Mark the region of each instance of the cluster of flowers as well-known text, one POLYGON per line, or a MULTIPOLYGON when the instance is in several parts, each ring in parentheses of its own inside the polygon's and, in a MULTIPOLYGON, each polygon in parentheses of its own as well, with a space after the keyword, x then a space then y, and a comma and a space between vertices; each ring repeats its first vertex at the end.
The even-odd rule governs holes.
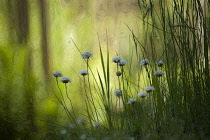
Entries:
MULTIPOLYGON (((143 98, 149 95, 147 94, 155 90, 155 88, 151 86, 147 86, 149 87, 145 87, 144 90, 147 92, 139 92, 138 91, 137 96, 143 98)), ((119 97, 123 96, 122 91, 123 90, 117 89, 114 91, 114 95, 118 97, 119 97)), ((130 98, 130 100, 126 103, 128 104, 132 104, 136 102, 136 98, 130 98)))
POLYGON ((112 62, 117 63, 117 66, 123 66, 128 63, 119 56, 115 56, 112 60, 112 62))
POLYGON ((64 77, 61 71, 57 71, 57 70, 53 72, 53 76, 51 77, 57 77, 55 78, 62 77, 60 80, 60 82, 67 83, 71 83, 71 79, 65 76, 64 77))
MULTIPOLYGON (((62 77, 60 80, 60 81, 64 83, 71 83, 71 79, 65 76, 63 77, 63 75, 61 71, 54 71, 52 77, 57 77, 55 78, 62 77)), ((123 66, 127 64, 128 63, 119 56, 116 56, 112 58, 112 62, 116 63, 118 67, 119 66, 123 66)), ((143 98, 149 95, 147 93, 151 92, 156 89, 155 88, 150 86, 143 89, 147 91, 145 92, 140 92, 136 95, 143 98)), ((90 51, 86 51, 82 53, 82 59, 87 59, 87 60, 92 57, 93 57, 92 53, 90 51)), ((156 70, 155 72, 154 70, 154 75, 158 77, 162 77, 160 76, 164 75, 164 72, 160 70, 156 70)), ((122 90, 118 89, 117 88, 114 92, 114 95, 118 97, 122 96, 122 90)), ((151 62, 147 59, 145 59, 140 62, 140 65, 145 66, 146 66, 151 62)), ((87 70, 82 70, 78 73, 81 74, 83 76, 89 75, 87 70)), ((130 104, 136 102, 136 98, 130 98, 130 101, 129 99, 128 104, 130 104)), ((159 61, 155 64, 159 67, 161 67, 165 64, 161 61, 159 61)), ((116 73, 117 76, 121 76, 122 74, 122 72, 118 71, 116 73)))
MULTIPOLYGON (((137 93, 137 96, 143 98, 149 95, 146 93, 149 93, 153 91, 154 89, 155 91, 155 88, 151 86, 149 86, 143 89, 147 92, 141 92, 137 93)), ((112 62, 117 63, 117 66, 123 66, 128 63, 119 56, 115 56, 112 60, 112 62)), ((117 89, 114 91, 114 95, 118 97, 123 96, 122 91, 121 89, 117 89)), ((154 75, 158 77, 162 77, 160 76, 164 75, 164 72, 160 70, 156 70, 155 72, 154 70, 154 75)), ((140 64, 140 65, 145 66, 146 66, 151 62, 147 59, 145 59, 141 61, 140 64)), ((130 100, 126 103, 128 104, 132 104, 136 102, 136 98, 130 98, 130 100)), ((155 64, 159 67, 161 67, 165 64, 161 61, 159 61, 155 64)), ((122 73, 123 72, 117 71, 116 74, 118 76, 120 76, 122 73)))
MULTIPOLYGON (((57 70, 53 72, 53 76, 51 77, 57 77, 55 78, 62 77, 60 80, 60 82, 67 83, 71 83, 71 79, 65 76, 64 77, 61 71, 57 71, 57 70)), ((91 52, 90 51, 86 51, 82 53, 82 58, 84 59, 88 59, 92 57, 93 57, 91 52)), ((89 75, 87 70, 82 70, 78 73, 81 74, 83 76, 89 75)))
MULTIPOLYGON (((76 128, 75 124, 71 123, 68 123, 67 125, 60 130, 60 134, 62 135, 66 135, 67 134, 76 128)), ((85 121, 84 118, 80 117, 76 119, 77 126, 78 125, 85 125, 85 121)), ((96 129, 97 128, 101 127, 102 123, 101 125, 101 122, 95 121, 93 125, 96 129)), ((86 139, 88 136, 86 134, 82 133, 80 136, 80 139, 86 139)))
MULTIPOLYGON (((160 70, 156 70, 155 72, 154 70, 154 75, 158 77, 162 77, 160 76, 164 75, 164 72, 160 70)), ((145 66, 149 64, 151 62, 147 59, 145 59, 141 61, 140 64, 140 65, 144 65, 145 66)), ((161 67, 165 64, 161 61, 159 61, 155 64, 159 67, 161 67)))
MULTIPOLYGON (((72 82, 71 79, 65 76, 63 76, 62 72, 57 70, 53 72, 53 76, 51 77, 57 77, 55 78, 62 77, 59 81, 65 83, 70 83, 72 82)), ((139 97, 144 98, 148 96, 148 92, 149 93, 155 90, 155 88, 151 86, 149 86, 144 88, 145 92, 139 92, 137 93, 137 97, 139 97)), ((128 63, 119 56, 116 56, 112 58, 112 62, 116 63, 116 65, 122 67, 128 63)), ((93 57, 92 53, 90 51, 86 51, 82 53, 82 59, 86 59, 88 62, 89 58, 93 57)), ((114 95, 120 98, 122 95, 123 97, 123 92, 121 89, 117 89, 114 91, 114 95)), ((158 77, 160 77, 164 75, 164 72, 160 70, 156 70, 155 72, 154 70, 154 75, 158 77)), ((151 62, 147 59, 145 59, 140 62, 141 67, 142 66, 146 66, 145 67, 151 62)), ((137 99, 135 98, 130 98, 127 104, 133 104, 135 103, 137 99)), ((82 70, 78 73, 81 74, 83 76, 89 75, 87 70, 82 70)), ((155 64, 159 67, 161 67, 165 64, 161 61, 159 61, 155 64)), ((99 127, 101 126, 101 122, 96 121, 94 124, 95 127, 99 127)), ((83 123, 83 118, 79 118, 77 121, 78 125, 80 123, 83 123)), ((61 132, 61 134, 65 134, 67 133, 67 129, 62 129, 61 132)), ((121 76, 122 74, 122 72, 121 71, 117 71, 116 74, 117 76, 121 76)), ((70 122, 69 127, 73 129, 76 126, 70 122)), ((82 139, 86 139, 87 136, 84 134, 82 134, 80 138, 82 139)))
MULTIPOLYGON (((112 62, 117 63, 117 66, 123 66, 128 63, 119 56, 115 56, 114 58, 113 56, 112 62)), ((156 70, 155 72, 154 70, 154 75, 158 77, 162 77, 160 76, 164 75, 164 72, 160 70, 156 70)), ((141 61, 140 64, 140 65, 144 65, 145 66, 149 64, 151 62, 147 59, 145 59, 141 61)), ((156 63, 158 67, 161 67, 165 64, 161 61, 159 61, 156 63)), ((119 71, 117 71, 116 74, 117 76, 121 76, 119 75, 123 74, 119 71)))

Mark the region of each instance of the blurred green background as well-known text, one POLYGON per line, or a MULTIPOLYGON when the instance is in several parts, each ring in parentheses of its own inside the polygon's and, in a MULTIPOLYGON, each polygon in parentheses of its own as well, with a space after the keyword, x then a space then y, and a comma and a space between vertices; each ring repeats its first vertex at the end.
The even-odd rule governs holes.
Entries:
MULTIPOLYGON (((0 71, 1 75, 0 84, 0 139, 26 139, 30 138, 39 139, 54 139, 55 133, 60 133, 61 128, 68 123, 67 117, 62 107, 56 99, 54 94, 60 96, 59 91, 56 85, 56 79, 51 77, 54 70, 62 71, 63 75, 71 78, 72 83, 68 84, 68 90, 76 111, 76 117, 80 117, 84 111, 84 104, 83 99, 84 91, 81 87, 83 80, 77 73, 81 70, 86 69, 86 65, 82 58, 77 46, 81 52, 88 50, 93 53, 93 58, 90 59, 89 64, 95 74, 97 69, 101 72, 101 66, 99 44, 100 43, 104 56, 108 44, 110 60, 110 92, 116 89, 115 76, 116 65, 111 63, 111 58, 119 54, 124 59, 128 62, 129 68, 125 70, 129 75, 130 80, 139 79, 139 63, 142 58, 148 58, 153 64, 152 72, 155 68, 155 62, 161 60, 167 63, 165 68, 166 74, 166 81, 167 92, 171 100, 168 100, 171 106, 176 106, 177 112, 182 112, 176 117, 187 121, 182 123, 193 130, 197 131, 191 123, 187 123, 195 120, 201 124, 208 124, 204 126, 207 133, 209 129, 208 126, 209 122, 205 123, 206 111, 210 112, 208 108, 209 104, 209 46, 209 1, 205 0, 199 1, 165 0, 68 0, 0 0, 0 71), (185 95, 189 95, 189 101, 185 101, 185 95), (198 91, 203 98, 196 96, 198 91), (194 64, 198 68, 194 71, 194 64), (193 119, 188 116, 191 114, 193 119), (179 107, 175 105, 179 103, 179 107)), ((142 87, 149 86, 143 84, 150 82, 146 80, 147 76, 144 72, 143 80, 139 80, 142 87)), ((175 112, 168 106, 168 118, 162 118, 163 122, 171 119, 170 112, 175 112)), ((65 89, 63 84, 60 84, 61 90, 65 89)), ((178 131, 179 124, 175 127, 178 131)), ((156 120, 157 124, 160 120, 156 120)))
POLYGON ((2 74, 0 82, 0 132, 1 138, 16 137, 27 137, 43 130, 55 129, 49 125, 49 122, 61 121, 65 121, 65 115, 59 104, 54 97, 53 92, 58 92, 55 80, 51 76, 53 70, 59 70, 72 79, 71 92, 71 96, 78 112, 82 112, 80 96, 83 92, 79 87, 81 80, 75 72, 78 72, 86 67, 81 58, 81 55, 76 48, 73 41, 82 52, 88 50, 92 51, 94 56, 90 63, 94 68, 100 66, 98 45, 100 40, 102 48, 106 48, 108 39, 111 57, 120 54, 126 55, 128 51, 130 32, 126 26, 127 23, 136 35, 140 36, 142 27, 137 16, 140 15, 138 1, 134 0, 117 0, 113 1, 105 0, 0 0, 0 71, 2 74))

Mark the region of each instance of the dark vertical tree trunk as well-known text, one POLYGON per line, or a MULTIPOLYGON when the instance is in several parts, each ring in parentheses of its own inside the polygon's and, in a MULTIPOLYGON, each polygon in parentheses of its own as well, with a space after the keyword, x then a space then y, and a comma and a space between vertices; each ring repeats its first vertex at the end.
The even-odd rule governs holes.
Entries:
POLYGON ((47 12, 46 5, 46 0, 39 0, 40 4, 41 16, 41 23, 42 27, 41 25, 42 37, 42 44, 41 42, 42 48, 42 53, 43 65, 44 71, 45 79, 46 81, 49 73, 49 63, 48 58, 49 60, 49 54, 48 39, 48 26, 47 28, 48 24, 47 12))
POLYGON ((19 43, 26 43, 28 38, 28 32, 29 28, 28 19, 28 4, 27 0, 18 0, 17 4, 17 8, 18 24, 18 30, 17 28, 18 32, 18 39, 19 43))
POLYGON ((29 27, 28 18, 28 0, 8 0, 7 2, 7 6, 8 12, 7 10, 8 19, 8 23, 10 35, 10 43, 26 43, 28 38, 29 27))

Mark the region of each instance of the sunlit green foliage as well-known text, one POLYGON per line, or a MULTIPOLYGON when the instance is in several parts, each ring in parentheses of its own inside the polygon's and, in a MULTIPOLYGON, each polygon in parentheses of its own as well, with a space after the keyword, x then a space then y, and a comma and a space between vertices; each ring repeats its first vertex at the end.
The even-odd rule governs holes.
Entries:
MULTIPOLYGON (((209 28, 210 22, 209 13, 209 1, 179 0, 139 0, 130 2, 128 7, 135 5, 138 9, 125 9, 125 13, 118 12, 120 4, 114 2, 102 4, 102 2, 81 1, 57 0, 53 1, 47 0, 23 0, 21 4, 14 1, 2 0, 0 4, 1 13, 0 28, 0 73, 2 74, 0 82, 0 138, 7 139, 11 138, 28 139, 118 139, 159 139, 166 138, 183 139, 208 139, 210 135, 210 112, 209 108, 210 104, 209 45, 209 28), (51 78, 53 70, 59 70, 66 76, 71 78, 72 83, 63 84, 59 78, 51 78), (143 98, 137 97, 137 93, 145 91, 144 87, 152 86, 156 89, 143 98), (112 62, 112 58, 118 55, 128 63, 123 66, 118 66, 112 62), (81 53, 88 50, 93 53, 93 58, 83 60, 81 53), (153 75, 156 70, 164 71, 164 75, 160 77, 153 75), (121 89, 123 96, 114 96, 115 89, 121 89), (143 59, 149 59, 150 63, 146 65, 139 65, 143 59), (77 73, 82 70, 87 70, 89 75, 83 76, 77 73), (165 63, 162 67, 158 67, 155 63, 161 60, 165 63), (118 10, 107 10, 106 4, 114 7, 118 10), (123 75, 117 76, 116 71, 121 71, 123 75), (94 6, 98 4, 100 8, 94 6), (137 98, 132 100, 129 98, 137 98)), ((122 2, 126 6, 126 0, 122 2)))

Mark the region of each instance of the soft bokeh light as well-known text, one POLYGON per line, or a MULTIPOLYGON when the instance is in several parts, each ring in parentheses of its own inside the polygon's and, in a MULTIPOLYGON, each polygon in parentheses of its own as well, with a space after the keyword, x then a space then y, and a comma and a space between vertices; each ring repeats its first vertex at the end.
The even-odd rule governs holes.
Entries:
MULTIPOLYGON (((86 132, 85 127, 89 126, 92 130, 96 129, 96 137, 109 126, 114 129, 110 122, 116 119, 107 119, 112 112, 108 110, 109 104, 114 104, 111 109, 115 108, 120 115, 128 117, 135 116, 134 108, 141 110, 151 107, 156 109, 140 116, 148 121, 147 114, 155 116, 156 121, 166 114, 169 122, 172 117, 177 123, 190 124, 182 129, 198 131, 190 126, 198 120, 189 105, 196 103, 201 103, 208 100, 209 65, 208 60, 209 54, 207 29, 209 21, 209 5, 205 8, 205 0, 200 0, 201 4, 195 6, 193 1, 172 1, 126 0, 22 0, 18 1, 12 0, 0 0, 0 71, 1 75, 0 84, 0 121, 3 138, 26 138, 40 133, 35 138, 40 139, 39 135, 45 137, 62 139, 69 133, 75 134, 73 129, 78 129, 79 125, 84 125, 84 129, 77 131, 86 132), (86 97, 90 101, 97 102, 91 104, 89 109, 97 110, 97 113, 88 114, 86 97), (52 78, 52 74, 54 70, 61 71, 63 75, 52 78), (59 82, 63 76, 71 78, 71 83, 59 82), (185 14, 177 16, 176 6, 180 6, 185 14), (112 57, 120 56, 123 60, 113 63, 112 57), (71 118, 84 118, 83 122, 78 124, 71 118), (177 106, 184 106, 181 113, 171 101, 173 99, 177 106), (181 82, 181 86, 189 84, 189 91, 179 88, 181 82), (65 128, 67 123, 72 125, 72 132, 65 128), (84 51, 90 51, 93 56, 82 55, 84 51), (80 70, 86 70, 87 76, 81 76, 80 70), (109 102, 101 99, 110 94, 109 102), (183 115, 186 119, 175 118, 175 116, 183 115), (122 114, 122 110, 129 110, 127 115, 122 114), (121 93, 116 93, 116 89, 122 89, 121 93), (129 102, 130 106, 125 106, 123 102, 129 102), (207 98, 199 97, 201 92, 207 98), (149 95, 143 94, 143 90, 147 91, 149 95), (202 13, 196 9, 205 9, 202 13), (173 91, 181 96, 174 96, 173 91), (193 94, 188 95, 183 93, 189 92, 193 94), (137 92, 143 95, 138 94, 141 98, 137 98, 137 92), (102 97, 103 90, 107 92, 102 97), (67 115, 75 112, 74 116, 67 115), (177 110, 176 114, 170 113, 177 110), (172 107, 166 109, 167 105, 172 107), (193 116, 188 119, 189 114, 193 116), (152 102, 157 99, 157 103, 152 102), (160 110, 159 115, 156 110, 160 110), (93 124, 88 121, 92 120, 93 124)), ((144 130, 136 127, 132 135, 144 134, 150 130, 159 131, 163 121, 158 126, 143 124, 149 128, 144 130)), ((115 123, 117 129, 121 128, 125 129, 124 120, 119 119, 120 124, 115 123)), ((91 135, 86 133, 79 136, 82 140, 91 135)), ((207 126, 199 126, 201 131, 207 126)), ((132 122, 127 123, 132 126, 132 122)), ((118 133, 112 137, 117 137, 118 133)))

